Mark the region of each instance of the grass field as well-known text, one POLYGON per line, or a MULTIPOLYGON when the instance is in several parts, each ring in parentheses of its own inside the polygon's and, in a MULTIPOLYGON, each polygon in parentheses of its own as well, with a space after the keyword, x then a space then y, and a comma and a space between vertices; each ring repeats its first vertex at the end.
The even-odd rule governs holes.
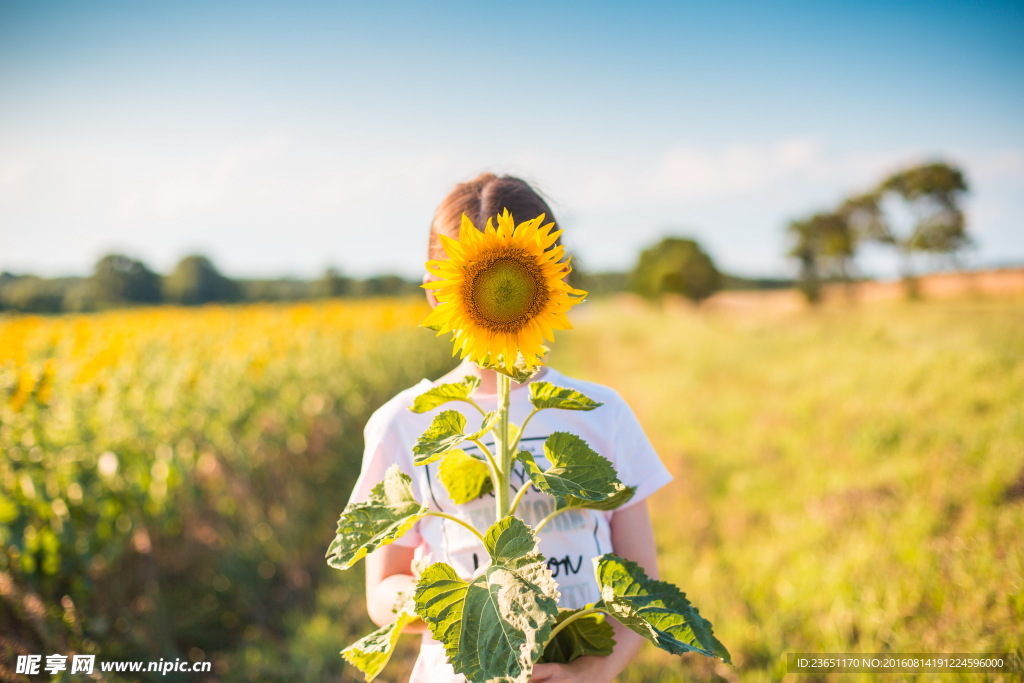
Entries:
POLYGON ((614 385, 632 404, 677 480, 652 499, 663 574, 699 604, 735 657, 736 669, 710 668, 697 656, 678 663, 650 648, 624 680, 644 681, 710 678, 777 680, 784 676, 786 652, 1021 652, 1024 635, 1024 302, 1018 299, 877 304, 798 313, 734 316, 595 304, 558 348, 553 362, 569 373, 614 385))
MULTIPOLYGON (((626 299, 589 302, 554 347, 551 363, 566 373, 613 386, 629 401, 677 480, 652 499, 663 577, 685 589, 734 655, 734 670, 696 656, 670 658, 648 646, 623 681, 778 680, 786 675, 786 652, 1024 652, 1024 299, 1008 297, 829 307, 821 311, 697 311, 673 304, 657 310, 626 299)), ((362 426, 370 411, 399 389, 449 368, 448 346, 414 327, 424 310, 420 303, 365 303, 116 312, 93 317, 0 319, 0 558, 0 680, 19 680, 7 665, 17 652, 97 652, 109 658, 198 658, 214 660, 217 680, 355 680, 355 670, 343 667, 337 651, 371 629, 362 604, 361 573, 326 570, 322 556, 358 465, 362 426)), ((416 641, 408 637, 381 680, 402 680, 416 641)))

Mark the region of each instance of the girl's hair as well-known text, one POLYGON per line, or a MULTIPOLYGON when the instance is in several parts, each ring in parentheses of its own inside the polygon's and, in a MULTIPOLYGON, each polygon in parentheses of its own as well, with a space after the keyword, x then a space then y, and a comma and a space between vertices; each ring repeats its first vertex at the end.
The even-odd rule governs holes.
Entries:
POLYGON ((444 199, 437 208, 431 225, 428 247, 428 258, 433 259, 447 258, 438 235, 443 234, 457 239, 464 212, 478 229, 483 229, 488 219, 497 216, 503 209, 507 209, 518 223, 535 218, 541 214, 545 214, 545 223, 556 221, 552 211, 542 196, 523 180, 510 176, 496 176, 490 173, 484 173, 471 180, 457 185, 444 199))

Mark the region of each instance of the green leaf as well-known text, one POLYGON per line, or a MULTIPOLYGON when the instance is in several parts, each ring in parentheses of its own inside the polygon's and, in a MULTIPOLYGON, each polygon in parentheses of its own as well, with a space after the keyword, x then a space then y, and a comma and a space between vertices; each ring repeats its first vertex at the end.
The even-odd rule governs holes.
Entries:
POLYGON ((535 366, 531 369, 527 370, 518 366, 514 366, 510 369, 505 368, 504 366, 499 364, 491 367, 493 370, 509 377, 514 381, 520 384, 527 382, 540 371, 541 366, 535 366))
POLYGON ((410 477, 400 471, 397 465, 392 465, 386 472, 384 481, 375 486, 368 501, 348 505, 339 518, 336 536, 328 549, 326 557, 330 566, 340 569, 347 569, 369 553, 396 540, 403 535, 420 519, 426 515, 428 508, 414 500, 410 477))
POLYGON ((492 490, 493 486, 488 466, 480 459, 472 457, 459 448, 447 452, 439 467, 439 477, 454 502, 460 505, 476 499, 492 490))
MULTIPOLYGON (((613 628, 601 613, 592 613, 574 620, 556 634, 548 644, 540 661, 546 663, 569 663, 581 656, 588 655, 606 656, 611 654, 615 644, 613 628)), ((562 609, 558 616, 556 625, 582 610, 562 609)))
POLYGON ((461 401, 470 402, 471 393, 480 385, 480 378, 472 376, 466 376, 462 382, 445 384, 434 387, 417 397, 409 410, 418 413, 426 412, 451 401, 461 401))
POLYGON ((344 649, 341 653, 344 659, 362 671, 368 683, 373 680, 383 669, 391 658, 396 643, 406 625, 416 620, 418 616, 405 612, 400 612, 397 617, 396 621, 375 631, 344 649))
POLYGON ((594 401, 576 390, 556 386, 548 382, 541 382, 530 383, 530 400, 536 409, 542 409, 553 408, 569 410, 580 410, 587 411, 592 410, 603 405, 603 403, 594 401))
POLYGON ((480 438, 483 436, 497 425, 500 419, 500 411, 496 410, 485 413, 480 429, 476 432, 465 436, 465 440, 475 440, 480 438))
POLYGON ((516 456, 523 464, 530 479, 539 490, 559 498, 573 498, 591 501, 606 501, 617 494, 623 487, 612 464, 608 460, 591 449, 584 440, 577 436, 566 432, 553 432, 544 443, 545 454, 551 465, 547 470, 542 471, 529 451, 522 451, 516 456))
POLYGON ((540 657, 557 616, 557 586, 538 551, 535 534, 520 520, 508 516, 492 525, 484 538, 493 563, 479 576, 468 582, 460 578, 452 567, 444 563, 434 563, 423 571, 415 595, 417 613, 425 620, 434 636, 444 644, 448 660, 457 672, 464 674, 471 682, 496 681, 523 683, 529 681, 534 661, 540 657))
POLYGON ((427 430, 421 435, 413 449, 415 465, 423 465, 436 461, 444 454, 454 449, 464 441, 479 439, 497 424, 500 418, 500 414, 497 410, 489 412, 484 416, 481 427, 477 432, 465 434, 466 417, 456 410, 446 410, 435 416, 427 430))
MULTIPOLYGON (((510 378, 520 384, 527 382, 539 372, 543 366, 539 364, 533 365, 531 368, 527 369, 521 360, 510 368, 506 368, 502 358, 499 356, 497 361, 492 360, 491 356, 487 355, 482 360, 477 363, 480 367, 493 370, 510 378)), ((547 347, 541 347, 546 356, 547 351, 547 347)))
POLYGON ((456 448, 465 438, 464 430, 467 418, 459 412, 454 410, 445 410, 434 417, 428 428, 419 438, 413 449, 414 457, 414 464, 421 465, 435 461, 445 452, 456 448))
POLYGON ((677 654, 693 651, 731 663, 729 652, 714 636, 712 626, 686 598, 685 594, 672 584, 649 578, 635 562, 610 554, 594 559, 598 585, 603 598, 596 606, 613 616, 624 625, 670 653, 677 654))
POLYGON ((614 494, 608 498, 598 501, 593 501, 572 497, 558 498, 556 502, 556 509, 570 508, 577 509, 581 508, 608 511, 616 509, 627 503, 634 495, 636 491, 636 487, 618 484, 618 488, 614 494))
POLYGON ((493 562, 497 564, 514 564, 524 559, 532 560, 533 555, 537 554, 537 540, 531 529, 520 519, 509 516, 497 521, 489 528, 484 537, 485 547, 490 555, 493 562))

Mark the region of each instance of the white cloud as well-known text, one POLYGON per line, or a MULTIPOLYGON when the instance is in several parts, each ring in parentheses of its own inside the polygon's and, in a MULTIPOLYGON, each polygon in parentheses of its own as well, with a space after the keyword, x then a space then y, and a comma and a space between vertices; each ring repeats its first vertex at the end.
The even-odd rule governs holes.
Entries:
POLYGON ((411 155, 390 155, 366 159, 347 158, 343 160, 328 172, 321 173, 321 179, 314 181, 306 193, 306 198, 315 204, 324 207, 340 207, 350 203, 365 203, 372 199, 385 202, 382 206, 388 206, 398 197, 425 199, 439 201, 452 178, 460 178, 469 164, 466 158, 447 152, 433 150, 411 155))
POLYGON ((33 165, 31 159, 25 156, 0 158, 0 206, 12 206, 20 202, 25 197, 27 180, 33 165))
MULTIPOLYGON (((56 259, 52 243, 66 244, 65 264, 116 245, 127 245, 156 262, 197 244, 216 255, 231 254, 229 266, 241 272, 257 267, 267 272, 329 259, 348 264, 352 253, 364 253, 368 272, 386 257, 391 265, 417 261, 424 230, 436 205, 455 183, 486 169, 520 176, 551 196, 557 217, 580 228, 592 262, 618 268, 623 255, 648 243, 666 224, 694 228, 718 251, 752 272, 774 261, 780 227, 790 218, 828 207, 853 192, 866 190, 896 168, 935 157, 916 149, 842 150, 824 140, 805 136, 786 137, 757 144, 740 141, 714 148, 682 145, 631 150, 514 149, 504 156, 469 147, 424 147, 360 154, 335 140, 299 139, 270 134, 204 153, 155 145, 147 147, 82 145, 68 149, 56 143, 27 153, 19 147, 0 159, 0 207, 9 224, 14 217, 34 230, 8 231, 3 251, 10 264, 35 264, 56 259), (631 226, 627 237, 617 232, 625 222, 631 226), (72 235, 68 225, 89 226, 72 235)), ((1020 251, 1015 221, 1024 209, 1024 150, 1009 148, 948 150, 948 159, 964 168, 972 189, 968 202, 969 220, 983 247, 1008 252, 1020 251)))
MULTIPOLYGON (((160 181, 152 195, 152 204, 159 212, 172 213, 187 209, 211 207, 223 202, 235 179, 254 168, 275 160, 287 151, 289 144, 287 136, 275 134, 227 148, 209 159, 197 161, 192 168, 160 181)), ((131 207, 131 195, 127 195, 119 200, 118 208, 119 212, 126 206, 131 207)))
POLYGON ((799 166, 795 166, 789 158, 785 160, 771 148, 746 145, 732 145, 719 152, 709 153, 682 148, 667 151, 651 175, 649 185, 655 197, 663 199, 686 199, 718 197, 739 194, 762 188, 782 176, 799 171, 799 166))
POLYGON ((835 154, 830 152, 816 137, 794 137, 763 144, 734 143, 713 151, 677 145, 652 158, 624 163, 596 163, 590 159, 569 159, 539 154, 521 154, 513 159, 513 169, 540 169, 548 187, 555 188, 561 203, 583 210, 617 210, 652 204, 688 205, 694 202, 718 201, 753 197, 766 192, 792 196, 818 194, 818 201, 826 203, 836 195, 868 187, 886 172, 908 158, 908 152, 835 154))
MULTIPOLYGON (((869 189, 890 173, 902 167, 935 159, 935 155, 907 148, 884 151, 833 152, 815 138, 798 137, 760 145, 736 143, 711 151, 678 146, 645 163, 635 162, 631 165, 594 164, 583 161, 524 156, 530 166, 545 170, 545 176, 554 179, 563 203, 589 211, 630 208, 652 203, 685 206, 711 201, 758 200, 769 193, 777 200, 790 205, 825 206, 849 194, 869 189)), ((941 157, 962 166, 973 189, 986 193, 993 188, 1011 185, 1024 191, 1024 154, 1015 149, 955 153, 941 157)))

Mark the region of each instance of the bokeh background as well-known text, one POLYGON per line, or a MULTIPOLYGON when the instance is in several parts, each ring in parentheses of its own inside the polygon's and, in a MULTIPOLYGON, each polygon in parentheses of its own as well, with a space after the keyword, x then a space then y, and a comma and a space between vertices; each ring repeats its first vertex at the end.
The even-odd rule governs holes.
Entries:
MULTIPOLYGON (((459 4, 0 2, 0 7, 0 651, 0 680, 28 680, 13 671, 17 654, 93 653, 104 659, 212 661, 212 675, 179 675, 179 680, 356 680, 337 652, 372 628, 363 608, 361 571, 329 570, 322 558, 359 467, 363 423, 394 392, 451 368, 450 347, 416 325, 427 309, 418 288, 432 210, 453 184, 485 171, 520 175, 549 196, 577 263, 578 283, 594 294, 553 348, 552 363, 567 373, 616 387, 632 405, 677 480, 652 500, 663 575, 686 591, 733 653, 736 668, 646 650, 622 681, 786 679, 787 652, 1017 652, 1024 636, 1024 137, 1024 10, 1019 3, 738 3, 701 8, 674 3, 459 4)), ((409 637, 382 677, 402 681, 416 643, 409 637)))

